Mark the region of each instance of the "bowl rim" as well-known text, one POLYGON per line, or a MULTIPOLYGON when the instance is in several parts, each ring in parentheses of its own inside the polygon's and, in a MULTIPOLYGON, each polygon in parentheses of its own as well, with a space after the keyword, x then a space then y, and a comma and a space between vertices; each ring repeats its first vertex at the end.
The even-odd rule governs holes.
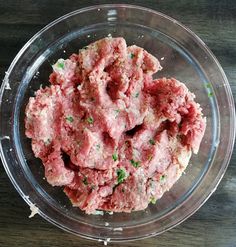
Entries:
MULTIPOLYGON (((127 239, 123 238, 118 240, 115 239, 111 242, 118 242, 129 241, 148 238, 149 237, 158 235, 166 231, 171 229, 184 221, 197 211, 209 198, 212 194, 217 188, 227 169, 233 151, 234 145, 236 128, 235 127, 235 111, 234 100, 230 85, 224 72, 220 64, 213 53, 201 39, 192 31, 184 25, 178 21, 171 17, 158 11, 145 7, 137 5, 127 4, 99 4, 78 9, 68 13, 58 18, 51 22, 41 29, 31 38, 27 41, 14 58, 5 74, 0 90, 0 105, 2 104, 2 100, 3 94, 8 83, 8 78, 14 67, 17 62, 25 51, 31 44, 40 35, 53 26, 58 23, 72 16, 88 11, 97 9, 110 8, 123 8, 136 9, 149 12, 158 15, 167 19, 175 24, 179 26, 192 36, 201 44, 203 49, 209 54, 214 61, 218 68, 222 76, 225 83, 225 90, 229 103, 232 107, 230 109, 230 121, 229 126, 233 126, 233 128, 230 128, 230 134, 231 138, 227 148, 224 160, 221 167, 222 171, 218 173, 218 175, 215 179, 214 186, 209 187, 206 193, 206 197, 199 203, 195 207, 191 212, 187 214, 181 219, 177 221, 177 223, 168 226, 164 229, 162 231, 151 233, 147 235, 142 235, 138 237, 134 237, 127 239)), ((0 137, 0 154, 3 165, 6 172, 16 190, 28 205, 32 207, 32 203, 28 197, 26 197, 24 193, 15 180, 8 167, 8 164, 5 158, 2 144, 2 140, 0 137)), ((43 213, 39 209, 39 215, 54 225, 68 232, 87 239, 92 240, 99 240, 98 238, 92 237, 88 235, 74 232, 64 226, 62 226, 56 221, 43 213)))

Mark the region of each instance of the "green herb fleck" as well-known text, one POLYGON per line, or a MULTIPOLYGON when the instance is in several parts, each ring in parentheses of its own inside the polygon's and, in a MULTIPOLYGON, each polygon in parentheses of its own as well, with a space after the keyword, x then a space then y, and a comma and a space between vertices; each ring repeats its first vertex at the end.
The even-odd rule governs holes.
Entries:
POLYGON ((117 118, 119 114, 120 110, 118 109, 113 111, 115 111, 115 118, 117 118))
POLYGON ((162 175, 160 178, 160 182, 161 180, 163 182, 166 178, 167 176, 166 175, 162 175))
POLYGON ((132 60, 135 56, 135 54, 131 53, 130 56, 130 57, 132 60))
POLYGON ((153 205, 154 204, 156 203, 157 199, 156 200, 153 196, 152 198, 151 196, 150 201, 153 205))
POLYGON ((57 63, 57 67, 63 69, 64 69, 64 62, 62 62, 58 61, 57 63))
POLYGON ((45 145, 49 145, 51 142, 52 141, 48 138, 45 142, 45 145))
POLYGON ((149 142, 151 145, 155 145, 155 141, 152 139, 150 139, 149 142))
POLYGON ((151 154, 148 156, 148 161, 151 161, 153 157, 151 154))
POLYGON ((93 190, 97 187, 95 185, 91 185, 91 190, 93 190))
POLYGON ((66 116, 66 120, 71 123, 74 121, 73 117, 72 116, 68 116, 67 118, 66 116))
POLYGON ((85 184, 83 185, 88 185, 87 177, 83 177, 85 178, 81 181, 85 184))
POLYGON ((213 97, 213 93, 211 92, 209 92, 208 95, 208 97, 213 97))
POLYGON ((118 169, 117 172, 117 180, 118 184, 122 183, 126 178, 126 172, 124 168, 120 168, 122 169, 118 169))
POLYGON ((116 161, 118 160, 118 156, 115 152, 112 156, 113 160, 116 161))
POLYGON ((132 158, 130 161, 130 163, 136 168, 138 168, 140 166, 140 162, 138 161, 135 162, 132 158))
POLYGON ((100 150, 100 144, 98 144, 97 143, 96 148, 97 151, 100 150))
POLYGON ((211 84, 209 83, 207 83, 205 84, 206 88, 211 88, 211 84))
POLYGON ((130 143, 127 139, 125 142, 125 145, 129 146, 130 143))
POLYGON ((94 122, 94 121, 93 117, 89 117, 87 120, 87 121, 89 124, 93 124, 94 122))
POLYGON ((139 97, 139 93, 138 91, 135 95, 135 98, 138 98, 139 97))

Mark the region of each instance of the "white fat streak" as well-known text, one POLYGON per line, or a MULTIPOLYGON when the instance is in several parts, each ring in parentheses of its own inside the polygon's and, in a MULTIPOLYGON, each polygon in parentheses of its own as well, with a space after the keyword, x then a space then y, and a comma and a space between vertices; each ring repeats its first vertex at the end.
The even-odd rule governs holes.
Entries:
POLYGON ((30 206, 31 214, 30 213, 29 218, 31 218, 35 216, 35 215, 39 213, 39 211, 38 207, 35 206, 35 204, 31 204, 30 206))
POLYGON ((177 157, 180 164, 184 167, 186 167, 188 164, 191 157, 192 152, 187 150, 181 150, 181 151, 178 155, 177 157))
POLYGON ((91 214, 94 215, 104 215, 104 212, 102 211, 96 210, 91 214))
POLYGON ((10 136, 5 136, 1 137, 1 140, 7 139, 10 140, 10 136))
POLYGON ((113 228, 113 231, 123 231, 123 228, 121 227, 116 227, 118 228, 113 228))

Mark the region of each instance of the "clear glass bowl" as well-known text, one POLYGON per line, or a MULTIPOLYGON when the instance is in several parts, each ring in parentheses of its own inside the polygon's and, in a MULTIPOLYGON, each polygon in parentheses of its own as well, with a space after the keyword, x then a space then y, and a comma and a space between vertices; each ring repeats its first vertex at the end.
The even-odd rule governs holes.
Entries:
POLYGON ((2 161, 7 173, 18 192, 29 205, 35 204, 39 209, 39 214, 46 219, 61 228, 83 237, 96 240, 109 238, 113 241, 125 241, 148 237, 159 234, 175 226, 193 214, 208 198, 216 188, 226 170, 232 151, 235 132, 235 114, 232 94, 226 77, 221 67, 215 57, 202 41, 191 31, 175 20, 163 14, 142 7, 127 5, 101 5, 81 9, 68 14, 56 20, 44 28, 28 41, 15 58, 8 70, 2 85, 0 97, 1 101, 0 113, 1 121, 0 133, 1 143, 0 149, 2 161), (129 45, 135 44, 144 48, 159 59, 164 69, 157 76, 175 77, 186 84, 189 89, 196 94, 196 100, 200 103, 207 118, 207 129, 198 154, 193 156, 186 172, 169 192, 165 193, 163 197, 154 205, 150 205, 146 210, 129 214, 121 213, 98 215, 87 215, 78 209, 73 207, 63 192, 62 188, 52 187, 44 179, 44 170, 40 160, 36 159, 32 152, 30 142, 24 134, 24 112, 28 100, 41 85, 48 85, 48 76, 52 70, 51 65, 59 58, 65 58, 82 47, 110 34, 114 37, 120 36, 124 37, 129 45), (109 222, 109 226, 105 226, 105 222, 109 222))

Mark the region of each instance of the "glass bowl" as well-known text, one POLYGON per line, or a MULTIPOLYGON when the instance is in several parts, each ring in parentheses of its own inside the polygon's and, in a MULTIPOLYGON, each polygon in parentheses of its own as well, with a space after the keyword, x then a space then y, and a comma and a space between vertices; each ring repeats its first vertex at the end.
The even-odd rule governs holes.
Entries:
POLYGON ((1 121, 0 133, 1 143, 0 149, 2 161, 8 176, 19 193, 30 206, 34 205, 38 207, 40 216, 61 228, 70 232, 89 239, 111 241, 123 241, 139 239, 159 234, 177 225, 191 215, 206 201, 216 188, 226 170, 232 151, 235 132, 235 114, 232 94, 226 77, 220 65, 214 56, 201 39, 177 21, 161 13, 141 7, 121 4, 122 5, 104 5, 94 6, 74 11, 54 21, 40 31, 20 50, 7 71, 1 89, 0 97, 1 101, 0 113, 1 121), (188 88, 195 93, 197 102, 201 104, 204 114, 207 118, 207 129, 198 154, 193 156, 185 173, 170 191, 166 193, 155 205, 151 205, 144 211, 129 213, 119 213, 99 215, 87 215, 77 208, 73 207, 61 188, 50 186, 44 179, 44 169, 40 161, 34 157, 31 149, 30 140, 24 135, 24 112, 28 100, 41 85, 48 85, 48 77, 52 70, 51 65, 59 58, 66 58, 86 45, 108 35, 124 37, 129 45, 135 44, 144 48, 159 59, 164 69, 156 76, 175 77, 179 80, 185 82, 188 88))

